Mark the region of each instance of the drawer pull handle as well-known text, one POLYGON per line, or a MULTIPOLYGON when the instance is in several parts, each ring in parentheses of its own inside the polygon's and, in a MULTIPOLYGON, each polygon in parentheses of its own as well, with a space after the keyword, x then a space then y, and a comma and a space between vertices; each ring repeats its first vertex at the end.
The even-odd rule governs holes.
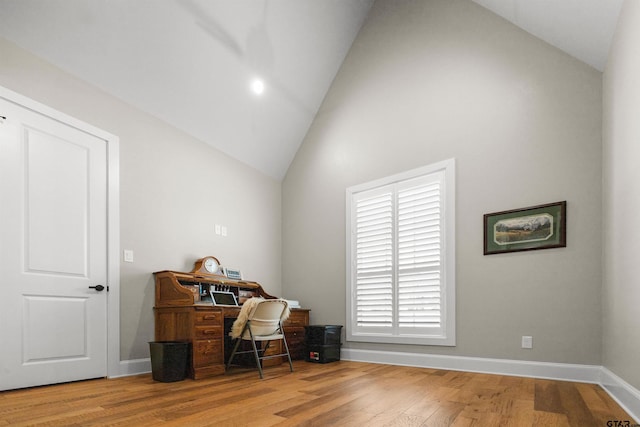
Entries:
POLYGON ((203 319, 206 320, 215 320, 216 318, 216 316, 214 315, 207 315, 203 316, 203 319))

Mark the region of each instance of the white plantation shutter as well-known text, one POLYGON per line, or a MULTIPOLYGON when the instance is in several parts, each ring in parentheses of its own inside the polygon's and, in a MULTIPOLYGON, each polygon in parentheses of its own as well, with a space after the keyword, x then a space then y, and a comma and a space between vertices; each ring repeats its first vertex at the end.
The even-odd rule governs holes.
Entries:
POLYGON ((454 325, 454 280, 453 222, 454 214, 453 195, 447 196, 447 190, 453 188, 453 160, 355 187, 347 189, 348 318, 350 323, 347 332, 348 339, 358 341, 416 343, 451 345, 455 344, 454 325))
POLYGON ((357 324, 364 327, 389 328, 393 326, 393 313, 392 309, 393 299, 393 194, 385 190, 380 194, 374 194, 356 201, 356 298, 357 324))
POLYGON ((441 218, 442 205, 439 176, 429 176, 437 179, 422 179, 403 189, 398 189, 398 227, 397 231, 398 235, 398 327, 403 328, 441 327, 441 253, 442 247, 441 218))

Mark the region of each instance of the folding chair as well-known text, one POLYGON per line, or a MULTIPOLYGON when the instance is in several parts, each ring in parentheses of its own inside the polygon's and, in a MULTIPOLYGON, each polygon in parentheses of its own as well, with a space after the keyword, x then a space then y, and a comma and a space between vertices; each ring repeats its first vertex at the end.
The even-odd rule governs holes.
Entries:
POLYGON ((239 354, 253 353, 261 379, 263 378, 262 360, 287 356, 291 372, 293 372, 293 367, 287 343, 283 332, 282 323, 289 316, 289 310, 287 302, 281 299, 270 299, 252 298, 244 303, 239 316, 234 323, 230 335, 237 340, 226 366, 228 371, 235 356, 239 354), (270 342, 275 340, 282 340, 285 353, 266 355, 270 342), (252 345, 252 350, 238 351, 241 341, 250 341, 252 345), (258 349, 256 342, 264 342, 264 348, 258 349))

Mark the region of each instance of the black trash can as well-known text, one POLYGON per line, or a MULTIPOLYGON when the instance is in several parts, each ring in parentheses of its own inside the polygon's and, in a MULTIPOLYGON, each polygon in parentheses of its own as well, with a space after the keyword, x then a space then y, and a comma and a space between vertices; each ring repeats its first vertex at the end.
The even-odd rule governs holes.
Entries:
POLYGON ((158 341, 156 342, 149 342, 152 371, 152 376, 153 380, 163 382, 172 382, 184 380, 187 374, 187 370, 189 353, 189 342, 169 341, 158 341))

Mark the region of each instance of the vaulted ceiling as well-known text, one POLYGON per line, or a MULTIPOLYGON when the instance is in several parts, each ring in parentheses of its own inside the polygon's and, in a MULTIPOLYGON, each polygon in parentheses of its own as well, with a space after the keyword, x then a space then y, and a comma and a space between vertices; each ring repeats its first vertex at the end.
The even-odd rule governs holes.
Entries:
MULTIPOLYGON (((372 5, 374 0, 0 0, 0 35, 74 75, 151 114, 276 179, 283 178, 319 107, 372 5)), ((473 0, 538 37, 602 71, 604 67, 622 0, 473 0)))
POLYGON ((604 70, 610 46, 623 0, 473 0, 537 37, 590 65, 600 71, 604 70))

